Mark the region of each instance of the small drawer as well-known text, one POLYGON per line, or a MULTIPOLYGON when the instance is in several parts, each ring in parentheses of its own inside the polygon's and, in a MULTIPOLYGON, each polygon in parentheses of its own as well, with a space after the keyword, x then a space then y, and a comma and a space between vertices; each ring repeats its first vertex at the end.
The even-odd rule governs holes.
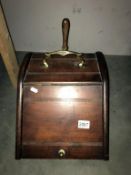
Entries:
POLYGON ((72 146, 62 146, 64 145, 55 146, 46 144, 42 145, 32 144, 26 145, 28 144, 24 144, 22 150, 22 157, 24 158, 28 157, 29 158, 49 158, 66 159, 84 159, 89 158, 87 159, 94 158, 102 158, 103 156, 103 147, 99 142, 98 145, 82 146, 73 146, 73 143, 72 146))

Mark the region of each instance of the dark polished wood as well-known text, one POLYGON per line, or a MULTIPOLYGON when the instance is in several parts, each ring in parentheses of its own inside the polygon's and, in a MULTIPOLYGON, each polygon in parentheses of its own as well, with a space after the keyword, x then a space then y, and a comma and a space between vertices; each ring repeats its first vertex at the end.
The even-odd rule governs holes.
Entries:
POLYGON ((98 63, 100 68, 101 74, 103 81, 103 109, 104 125, 104 157, 107 161, 109 158, 109 91, 110 93, 109 88, 109 79, 108 70, 104 56, 102 52, 96 52, 96 55, 98 59, 98 63))
POLYGON ((27 67, 28 65, 32 54, 30 53, 26 55, 20 68, 18 79, 17 90, 17 101, 16 116, 17 114, 16 123, 16 157, 17 159, 21 157, 22 141, 22 136, 21 138, 22 132, 22 100, 23 90, 23 86, 24 78, 26 73, 27 67))
MULTIPOLYGON (((62 158, 67 159, 100 159, 104 158, 101 155, 103 154, 103 150, 102 146, 93 146, 87 145, 75 146, 71 145, 73 146, 67 145, 69 146, 63 146, 62 144, 62 147, 65 151, 66 155, 62 158)), ((61 158, 58 153, 58 149, 59 151, 61 148, 61 146, 53 146, 54 149, 52 149, 52 146, 41 145, 31 144, 33 145, 28 145, 24 144, 23 147, 23 158, 43 158, 43 157, 48 159, 53 158, 53 159, 55 158, 59 159, 61 158)))
POLYGON ((16 154, 16 158, 59 158, 82 159, 103 159, 107 160, 109 157, 109 84, 107 68, 103 54, 100 51, 95 54, 84 54, 84 57, 86 64, 81 68, 77 66, 77 61, 75 57, 69 58, 57 56, 48 60, 50 67, 45 69, 43 66, 44 53, 35 53, 28 56, 28 58, 21 67, 18 85, 17 118, 17 125, 16 154), (78 128, 78 120, 85 120, 90 121, 90 129, 82 129, 78 128), (61 158, 59 153, 61 149, 65 151, 61 158), (30 89, 34 87, 34 91, 30 89))
POLYGON ((70 22, 68 18, 64 18, 66 19, 63 19, 62 24, 62 28, 63 38, 63 42, 62 49, 64 50, 68 50, 68 38, 70 26, 70 22))

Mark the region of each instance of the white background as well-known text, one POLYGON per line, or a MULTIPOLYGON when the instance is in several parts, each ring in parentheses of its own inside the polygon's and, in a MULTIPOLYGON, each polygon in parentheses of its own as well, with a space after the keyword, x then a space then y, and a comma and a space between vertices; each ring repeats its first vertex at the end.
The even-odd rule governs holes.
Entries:
POLYGON ((131 54, 131 0, 2 0, 2 4, 10 31, 15 47, 16 51, 50 51, 57 50, 61 49, 62 42, 61 29, 61 22, 64 17, 70 18, 71 23, 71 27, 69 41, 70 50, 82 52, 94 52, 98 50, 102 51, 106 54, 115 55, 127 55, 131 54))

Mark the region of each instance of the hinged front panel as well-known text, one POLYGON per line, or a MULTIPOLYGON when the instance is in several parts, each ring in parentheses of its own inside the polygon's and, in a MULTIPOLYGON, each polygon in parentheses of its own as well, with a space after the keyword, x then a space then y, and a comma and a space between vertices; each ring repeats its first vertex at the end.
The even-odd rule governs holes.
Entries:
POLYGON ((42 86, 33 84, 33 85, 24 87, 23 102, 23 121, 22 126, 23 156, 32 156, 33 153, 30 153, 31 149, 34 153, 36 149, 44 150, 40 153, 33 156, 38 157, 59 157, 59 149, 63 149, 66 150, 65 158, 73 157, 76 158, 86 157, 95 156, 102 156, 103 144, 103 129, 102 106, 102 86, 99 85, 95 86, 82 86, 70 85, 64 86, 60 85, 56 86, 42 86), (47 149, 52 149, 53 154, 45 151, 47 149), (95 151, 89 151, 92 146, 95 151), (77 153, 77 150, 82 153, 80 154, 77 153))

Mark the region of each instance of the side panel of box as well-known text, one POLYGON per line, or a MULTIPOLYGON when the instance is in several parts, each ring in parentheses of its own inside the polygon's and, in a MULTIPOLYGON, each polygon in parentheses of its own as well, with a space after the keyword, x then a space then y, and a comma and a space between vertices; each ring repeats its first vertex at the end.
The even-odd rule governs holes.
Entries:
POLYGON ((21 151, 22 145, 21 147, 22 143, 21 131, 22 123, 22 102, 23 90, 23 86, 24 78, 26 73, 27 67, 28 66, 32 53, 31 55, 30 53, 26 55, 20 68, 18 80, 17 87, 17 97, 16 112, 16 144, 15 157, 16 159, 20 159, 21 158, 21 154, 22 150, 21 151))
POLYGON ((96 54, 98 61, 99 66, 102 77, 103 85, 103 111, 104 127, 104 158, 105 160, 109 160, 109 99, 110 95, 109 90, 109 78, 108 69, 106 63, 105 58, 102 52, 96 52, 96 54))

